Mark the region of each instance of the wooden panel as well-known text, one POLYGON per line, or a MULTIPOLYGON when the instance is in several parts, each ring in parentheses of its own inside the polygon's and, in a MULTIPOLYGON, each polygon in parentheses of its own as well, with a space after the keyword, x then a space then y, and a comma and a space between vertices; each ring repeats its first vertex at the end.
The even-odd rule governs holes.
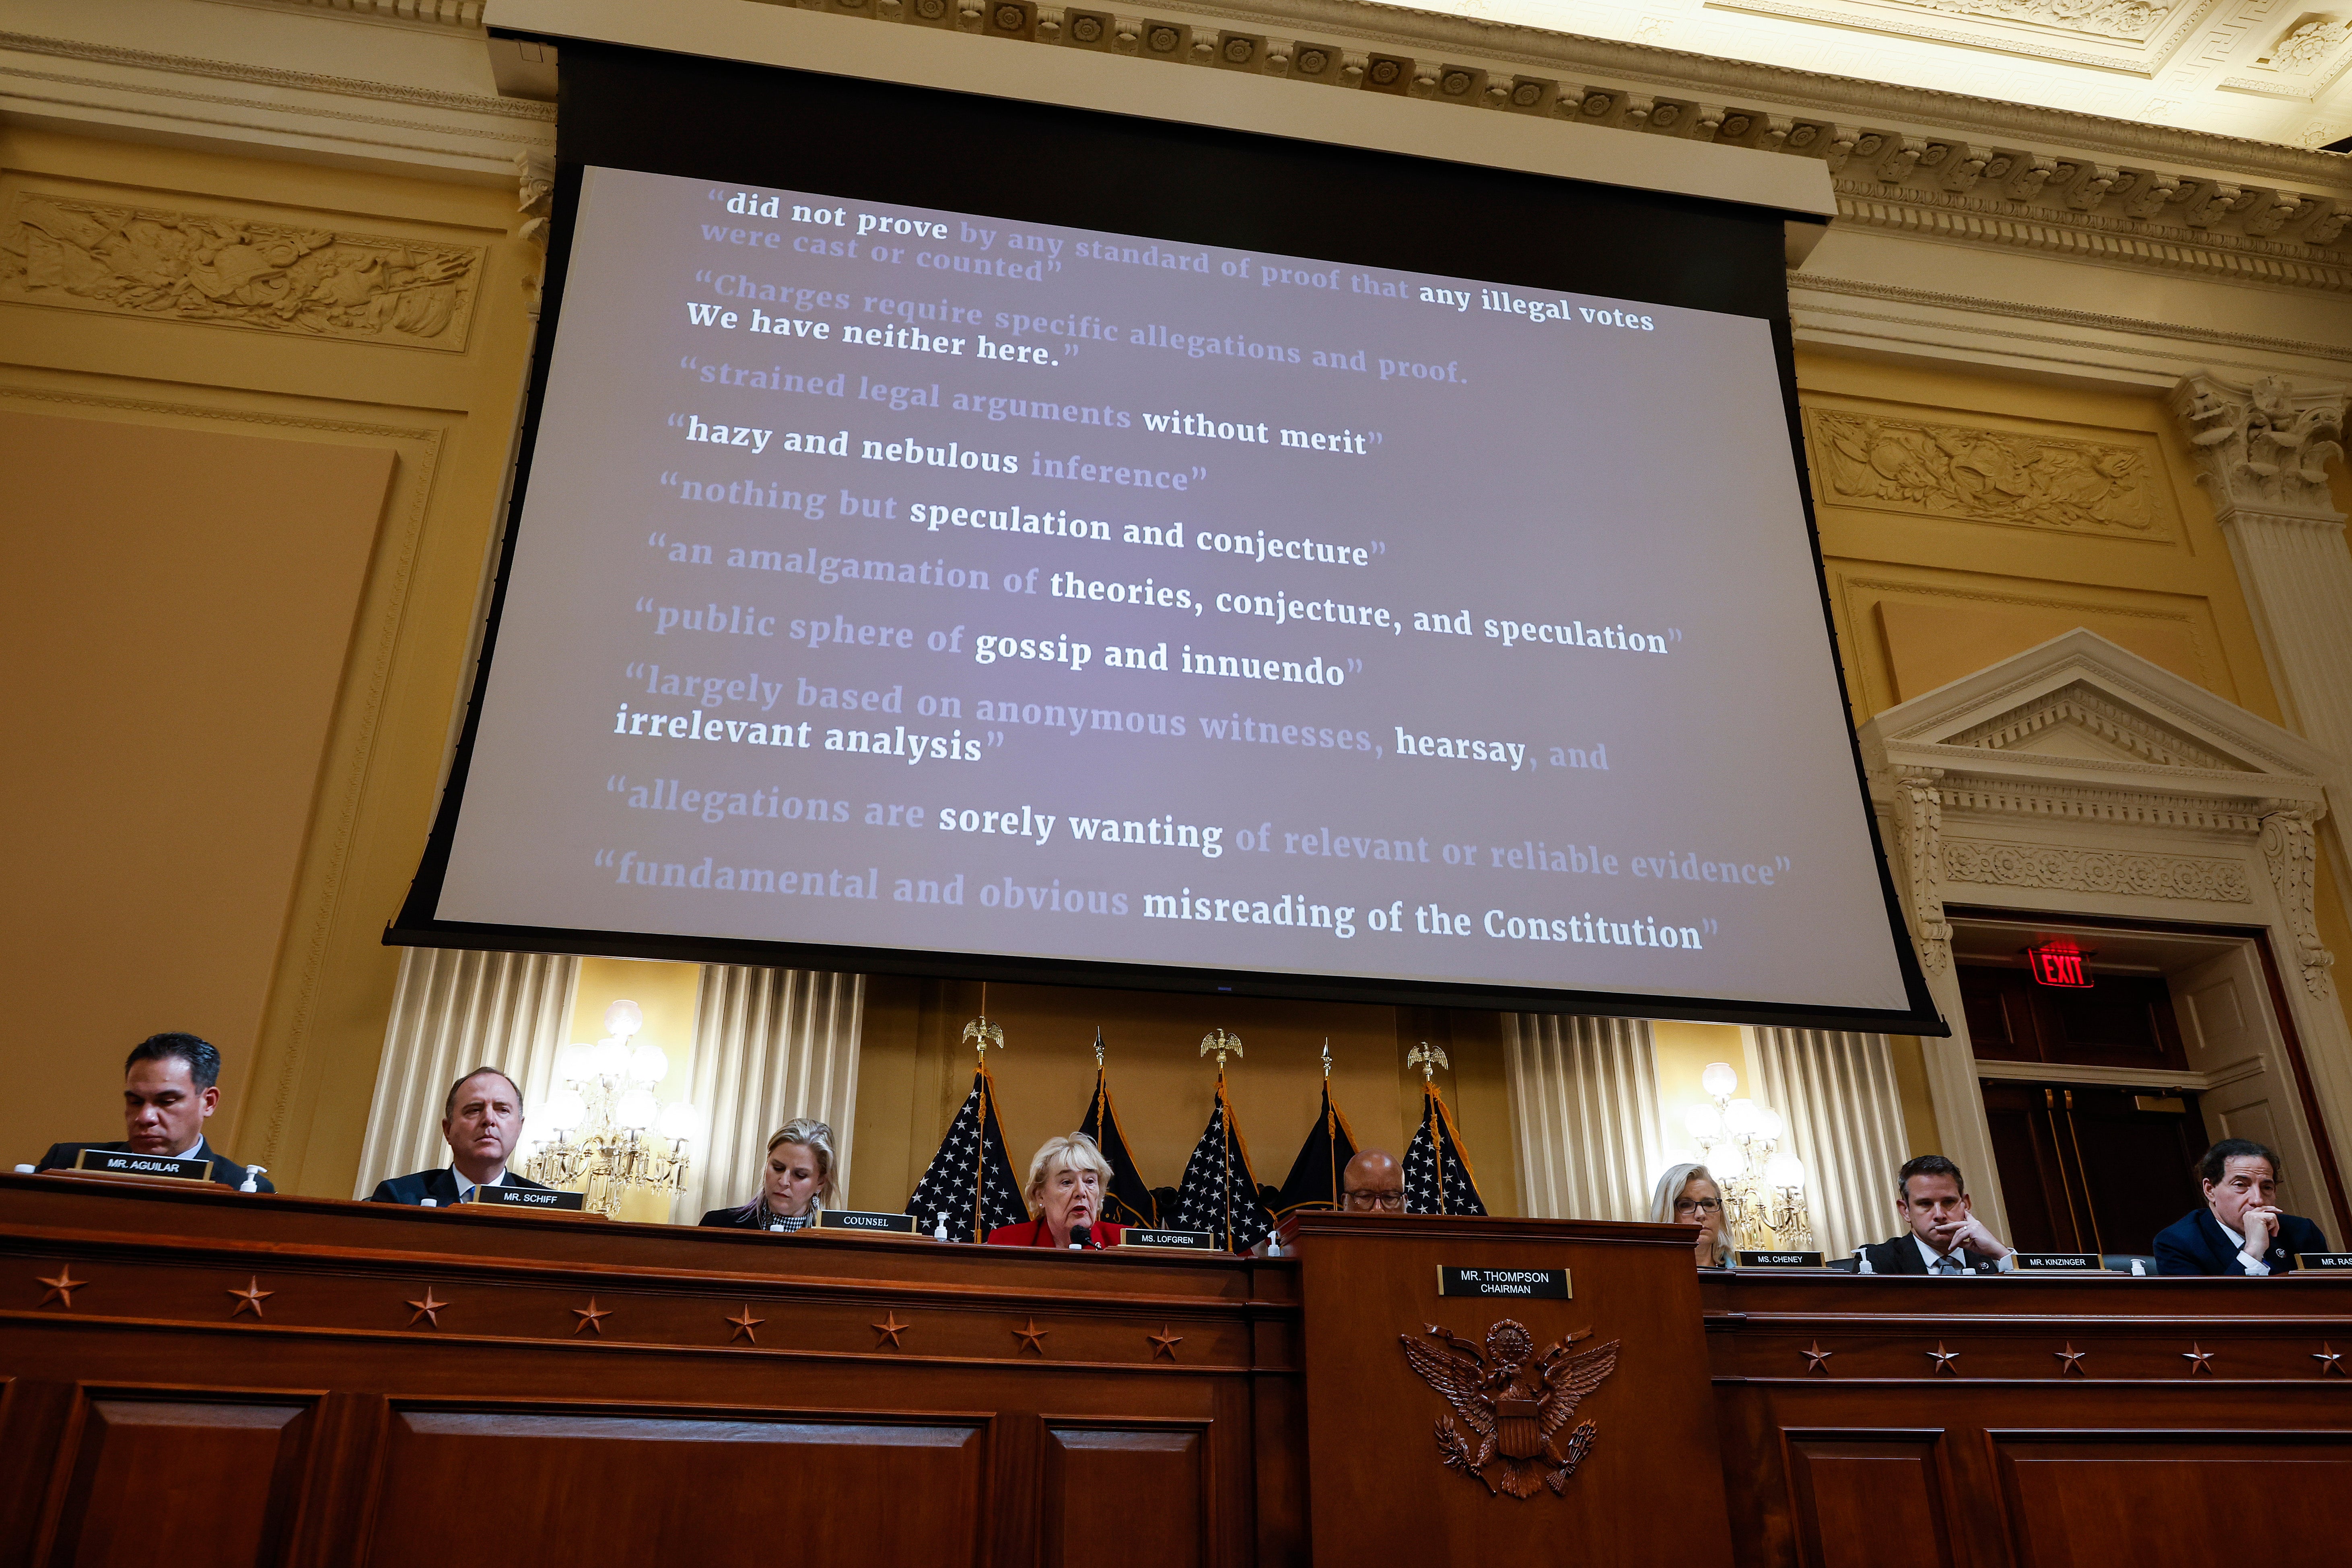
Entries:
POLYGON ((1195 1568, 1210 1555, 1206 1492, 1206 1432, 1198 1426, 1151 1427, 1055 1425, 1047 1425, 1041 1520, 1042 1562, 1053 1568, 1111 1560, 1123 1568, 1195 1568))
POLYGON ((1942 1482, 1937 1459, 1937 1433, 1918 1434, 1808 1434, 1789 1436, 1790 1476, 1801 1554, 1808 1568, 1952 1568, 1953 1557, 1944 1518, 1942 1482))
POLYGON ((166 1562, 173 1568, 248 1568, 284 1562, 300 1508, 312 1420, 310 1401, 254 1403, 194 1390, 90 1392, 78 1415, 77 1435, 58 1458, 58 1485, 45 1561, 58 1568, 100 1568, 110 1563, 142 1568, 166 1562))
POLYGON ((2242 1436, 2227 1433, 1995 1434, 1995 1447, 2021 1568, 2105 1568, 2119 1563, 2137 1568, 2206 1568, 2252 1553, 2274 1563, 2314 1563, 2342 1560, 2347 1540, 2352 1538, 2352 1432, 2242 1436))
POLYGON ((742 1561, 750 1543, 789 1536, 793 1557, 804 1563, 964 1563, 978 1562, 983 1532, 985 1423, 899 1422, 885 1416, 800 1417, 749 1412, 676 1413, 397 1407, 379 1479, 369 1562, 387 1568, 470 1560, 601 1563, 621 1543, 681 1564, 742 1561), (495 1478, 497 1507, 483 1508, 485 1479, 495 1478))

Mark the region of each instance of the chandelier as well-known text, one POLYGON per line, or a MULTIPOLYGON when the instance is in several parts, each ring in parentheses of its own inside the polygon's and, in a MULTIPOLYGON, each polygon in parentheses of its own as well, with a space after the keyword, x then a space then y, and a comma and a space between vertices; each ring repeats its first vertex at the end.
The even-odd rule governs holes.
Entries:
POLYGON ((1805 1172, 1800 1157, 1777 1146, 1786 1129, 1781 1114, 1748 1098, 1732 1098, 1738 1076, 1729 1063, 1715 1062, 1705 1068, 1700 1081, 1714 1103, 1692 1108, 1685 1122, 1721 1194, 1727 1236, 1734 1249, 1747 1251, 1808 1250, 1812 1239, 1804 1199, 1805 1172))
POLYGON ((607 1036, 596 1044, 569 1044, 557 1052, 554 1074, 559 1088, 537 1111, 526 1118, 526 1146, 531 1145, 530 1125, 552 1129, 554 1139, 532 1146, 521 1172, 535 1182, 583 1193, 587 1209, 615 1218, 625 1196, 641 1192, 674 1199, 689 1174, 688 1141, 699 1125, 698 1112, 685 1100, 661 1106, 652 1090, 669 1072, 667 1053, 653 1042, 631 1043, 643 1028, 642 1010, 635 1001, 620 1000, 609 1005, 603 1018, 607 1036))

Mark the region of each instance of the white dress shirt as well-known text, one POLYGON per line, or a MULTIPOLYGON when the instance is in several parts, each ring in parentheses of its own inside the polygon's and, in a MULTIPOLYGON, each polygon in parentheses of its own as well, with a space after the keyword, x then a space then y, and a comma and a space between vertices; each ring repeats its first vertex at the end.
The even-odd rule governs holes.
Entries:
MULTIPOLYGON (((477 1189, 477 1184, 467 1180, 460 1171, 453 1165, 449 1170, 458 1187, 458 1204, 471 1202, 472 1195, 477 1189)), ((502 1169, 498 1178, 485 1184, 496 1186, 506 1185, 508 1173, 502 1169)))
MULTIPOLYGON (((1947 1254, 1939 1253, 1914 1233, 1912 1238, 1931 1275, 1941 1274, 1937 1266, 1939 1259, 1948 1257, 1958 1265, 1960 1272, 1973 1275, 1975 1271, 1964 1248, 1947 1254)), ((2016 1267, 2013 1253, 1998 1260, 1997 1272, 2012 1273, 2016 1267)))
POLYGON ((2248 1276, 2263 1277, 2271 1273, 2269 1263, 2247 1251, 2247 1237, 2243 1233, 2219 1221, 2217 1216, 2216 1223, 2223 1231, 2225 1236, 2238 1250, 2238 1258, 2248 1276))

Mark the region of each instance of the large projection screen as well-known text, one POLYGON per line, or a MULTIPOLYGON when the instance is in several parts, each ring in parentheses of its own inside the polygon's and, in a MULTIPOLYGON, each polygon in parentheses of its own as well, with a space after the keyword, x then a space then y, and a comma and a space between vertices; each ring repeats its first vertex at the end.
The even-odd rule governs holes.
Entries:
POLYGON ((1706 244, 1706 204, 779 72, 740 72, 567 48, 562 199, 523 471, 479 682, 431 850, 394 940, 597 949, 1094 983, 1938 1029, 1901 928, 1855 762, 1792 428, 1781 295, 1722 275, 1761 255, 1766 223, 1737 209, 1716 226, 1751 242, 1661 274, 1590 264, 1429 212, 1264 222, 1318 176, 1326 195, 1499 185, 1589 249, 1631 214, 1706 244), (825 96, 991 143, 1008 116, 1128 139, 1130 179, 1181 171, 1204 139, 1244 178, 1223 216, 1087 195, 1086 179, 921 177, 814 142, 748 154, 718 134, 659 152, 595 130, 595 103, 703 80, 807 117, 825 96))

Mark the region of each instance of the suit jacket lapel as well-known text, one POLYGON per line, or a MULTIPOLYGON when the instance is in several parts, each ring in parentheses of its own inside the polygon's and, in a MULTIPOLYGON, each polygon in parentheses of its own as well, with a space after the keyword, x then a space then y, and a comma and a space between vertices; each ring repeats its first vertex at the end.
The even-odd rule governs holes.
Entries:
POLYGON ((2208 1259, 2222 1275, 2242 1272, 2243 1267, 2235 1261, 2238 1248, 2231 1243, 2209 1207, 2202 1207, 2196 1211, 2198 1234, 2208 1254, 2208 1259))
POLYGON ((460 1189, 453 1168, 436 1168, 427 1175, 428 1194, 436 1198, 437 1206, 446 1207, 455 1205, 459 1202, 460 1189))

